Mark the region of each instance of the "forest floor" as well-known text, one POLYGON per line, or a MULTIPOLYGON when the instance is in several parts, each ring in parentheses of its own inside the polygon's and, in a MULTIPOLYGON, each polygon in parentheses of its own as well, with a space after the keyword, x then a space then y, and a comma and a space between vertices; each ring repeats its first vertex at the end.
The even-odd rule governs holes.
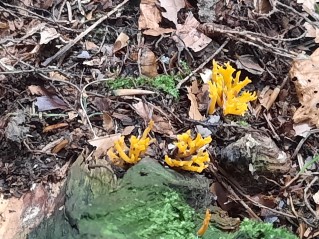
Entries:
MULTIPOLYGON (((155 141, 145 153, 168 167, 164 160, 165 155, 176 156, 173 143, 179 135, 191 130, 193 136, 199 134, 213 139, 206 148, 211 160, 201 174, 211 180, 210 190, 215 196, 214 204, 233 218, 250 218, 273 223, 277 226, 284 226, 301 238, 316 238, 319 234, 318 132, 319 118, 319 58, 318 49, 319 15, 313 1, 263 0, 258 1, 248 0, 237 1, 155 0, 130 1, 108 0, 97 1, 37 0, 5 0, 0 2, 0 188, 2 202, 23 197, 38 185, 52 193, 63 184, 69 168, 79 155, 84 155, 88 164, 95 158, 103 159, 111 164, 118 177, 122 177, 129 165, 114 165, 106 153, 120 135, 127 137, 141 135, 151 119, 155 122, 150 135, 155 141), (218 105, 210 112, 211 101, 209 83, 212 78, 213 59, 221 68, 228 69, 231 65, 236 72, 241 71, 240 82, 247 77, 252 81, 244 89, 256 94, 256 99, 247 103, 248 110, 234 115, 235 109, 227 111, 225 94, 220 97, 225 102, 218 105)), ((5 225, 5 213, 1 210, 0 219, 5 225)), ((235 78, 235 73, 228 77, 235 78)))

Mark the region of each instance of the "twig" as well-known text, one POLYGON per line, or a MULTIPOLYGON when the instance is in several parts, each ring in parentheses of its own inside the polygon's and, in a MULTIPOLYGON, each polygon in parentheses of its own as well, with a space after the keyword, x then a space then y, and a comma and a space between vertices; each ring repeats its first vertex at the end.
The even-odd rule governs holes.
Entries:
POLYGON ((265 108, 266 108, 267 112, 269 110, 277 98, 280 92, 283 88, 287 81, 289 77, 287 76, 286 76, 283 81, 281 85, 276 87, 273 91, 267 103, 265 108))
POLYGON ((80 89, 81 94, 80 92, 80 104, 86 118, 88 122, 90 128, 94 136, 94 138, 97 138, 97 136, 94 130, 88 115, 85 107, 84 106, 83 100, 83 96, 87 87, 93 84, 99 83, 101 82, 105 82, 110 80, 114 80, 110 78, 107 79, 102 79, 91 82, 85 85, 81 91, 80 89))
POLYGON ((317 176, 315 176, 312 181, 308 184, 304 191, 304 201, 306 205, 310 211, 315 217, 318 221, 319 217, 319 216, 316 212, 316 211, 313 210, 309 203, 307 193, 311 186, 317 181, 319 177, 317 176))
MULTIPOLYGON (((310 19, 305 16, 304 15, 293 8, 289 6, 278 1, 275 1, 275 4, 277 4, 281 6, 290 10, 295 13, 301 17, 307 22, 313 26, 316 26, 314 27, 318 28, 318 24, 315 24, 317 23, 310 20, 310 19)), ((318 20, 317 18, 316 20, 318 20)))
POLYGON ((313 129, 315 130, 310 130, 304 138, 300 141, 293 154, 291 158, 292 159, 294 159, 298 153, 302 146, 310 135, 315 133, 319 133, 319 129, 313 129))
POLYGON ((209 62, 218 54, 222 51, 223 48, 227 45, 230 40, 228 37, 224 42, 210 57, 205 61, 196 69, 193 71, 186 77, 177 84, 176 88, 179 89, 180 89, 182 85, 188 81, 191 77, 192 76, 200 70, 209 62))
MULTIPOLYGON (((223 180, 221 180, 217 172, 217 168, 215 168, 215 165, 212 165, 212 167, 209 167, 209 168, 214 175, 218 182, 222 184, 224 188, 228 190, 231 195, 244 207, 250 215, 252 217, 259 221, 262 221, 246 203, 236 194, 231 185, 226 184, 223 180)), ((230 182, 230 180, 225 177, 227 175, 223 175, 228 182, 230 182)))
POLYGON ((265 114, 267 113, 263 113, 264 117, 265 118, 267 122, 269 127, 270 127, 271 130, 274 135, 275 139, 278 141, 280 141, 280 138, 276 132, 274 128, 267 115, 265 114))
POLYGON ((72 40, 66 45, 59 50, 54 56, 50 57, 41 65, 46 66, 49 64, 53 61, 65 54, 68 51, 78 42, 90 32, 100 24, 107 19, 113 14, 118 11, 121 7, 125 5, 129 0, 125 0, 120 4, 118 5, 111 11, 106 15, 102 17, 98 20, 92 25, 83 32, 76 37, 76 38, 72 40))

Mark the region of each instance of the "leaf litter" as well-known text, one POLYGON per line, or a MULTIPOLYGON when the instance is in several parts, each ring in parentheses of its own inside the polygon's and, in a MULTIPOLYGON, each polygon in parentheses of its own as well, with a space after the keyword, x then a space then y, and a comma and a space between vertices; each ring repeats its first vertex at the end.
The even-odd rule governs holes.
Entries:
MULTIPOLYGON (((247 217, 274 222, 279 226, 284 226, 301 237, 315 238, 318 234, 318 179, 316 175, 318 164, 316 157, 318 153, 318 84, 317 80, 318 16, 315 1, 216 1, 203 1, 199 3, 192 1, 142 0, 140 4, 127 1, 48 1, 29 0, 12 3, 6 1, 0 2, 0 113, 0 167, 0 190, 3 200, 8 200, 26 195, 34 185, 43 185, 42 191, 53 197, 53 186, 64 181, 68 168, 76 157, 81 154, 108 161, 107 152, 121 136, 141 136, 148 122, 153 119, 154 125, 151 133, 157 141, 147 152, 164 164, 164 157, 173 148, 167 148, 183 133, 191 130, 192 137, 198 134, 214 139, 207 147, 211 159, 203 174, 212 179, 211 191, 216 196, 213 204, 221 208, 235 219, 247 217), (228 62, 235 68, 242 71, 241 81, 247 76, 253 82, 245 87, 246 91, 257 92, 258 99, 247 105, 248 112, 242 116, 222 115, 223 103, 216 108, 213 115, 207 116, 207 110, 210 103, 208 83, 211 79, 212 59, 222 65, 228 62), (177 91, 176 86, 181 82, 182 86, 177 91)), ((224 103, 228 96, 222 96, 224 103)), ((8 213, 8 208, 0 211, 8 213)))

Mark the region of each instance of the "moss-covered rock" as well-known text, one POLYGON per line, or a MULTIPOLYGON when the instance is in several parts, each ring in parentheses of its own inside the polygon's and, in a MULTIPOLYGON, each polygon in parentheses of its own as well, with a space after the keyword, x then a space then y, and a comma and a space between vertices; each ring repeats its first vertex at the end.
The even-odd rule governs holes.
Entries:
MULTIPOLYGON (((181 239, 196 238, 196 232, 200 228, 204 215, 205 210, 211 205, 212 199, 209 189, 209 180, 199 174, 181 173, 165 168, 156 161, 148 158, 142 160, 136 165, 129 169, 122 180, 117 181, 112 171, 105 166, 89 170, 80 157, 71 168, 65 192, 66 196, 63 210, 56 210, 55 214, 44 222, 27 237, 31 239, 88 239, 92 238, 101 239, 181 239)), ((285 238, 294 238, 286 236, 286 232, 271 230, 271 225, 258 223, 251 221, 245 221, 240 230, 234 234, 223 233, 211 225, 203 237, 207 239, 257 238, 261 235, 270 235, 275 232, 274 236, 281 235, 285 238)), ((263 238, 280 238, 271 236, 263 238)))

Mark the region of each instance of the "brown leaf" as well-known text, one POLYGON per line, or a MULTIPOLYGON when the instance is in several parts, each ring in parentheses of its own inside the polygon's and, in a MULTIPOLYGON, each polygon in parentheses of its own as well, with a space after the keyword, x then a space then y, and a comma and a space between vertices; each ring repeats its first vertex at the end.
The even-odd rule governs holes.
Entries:
POLYGON ((159 0, 160 2, 161 7, 162 7, 167 11, 163 12, 162 13, 163 17, 164 17, 173 22, 177 25, 177 14, 179 10, 185 7, 185 0, 159 0))
POLYGON ((198 120, 202 120, 203 118, 203 117, 199 111, 198 108, 198 104, 195 96, 191 91, 190 87, 187 87, 188 93, 187 95, 189 100, 190 100, 191 104, 189 111, 189 116, 191 119, 198 120))
POLYGON ((85 46, 86 50, 90 51, 91 50, 98 50, 99 49, 99 45, 98 47, 94 42, 89 41, 85 41, 85 46))
POLYGON ((153 111, 153 107, 148 104, 141 101, 139 103, 133 104, 133 106, 137 114, 141 117, 147 122, 148 122, 152 119, 154 122, 153 132, 157 132, 165 135, 169 135, 169 136, 174 134, 174 130, 169 120, 165 118, 165 120, 162 116, 156 115, 153 111))
POLYGON ((154 3, 142 3, 141 1, 140 8, 139 26, 139 30, 150 29, 158 29, 159 27, 159 22, 160 22, 162 18, 160 12, 156 6, 154 0, 154 3))
POLYGON ((127 46, 129 38, 125 33, 121 32, 119 36, 117 38, 114 44, 113 49, 113 53, 114 53, 127 46))
POLYGON ((123 136, 126 136, 131 134, 135 127, 136 126, 129 126, 125 127, 122 133, 123 136))
POLYGON ((311 125, 316 125, 316 127, 319 127, 319 77, 318 73, 319 69, 319 48, 314 51, 312 55, 308 58, 295 59, 293 63, 292 67, 290 71, 290 75, 295 85, 299 101, 301 105, 294 114, 293 119, 295 123, 302 123, 300 122, 308 123, 311 125))
POLYGON ((108 133, 112 131, 114 129, 114 125, 112 117, 107 113, 105 112, 103 112, 103 127, 108 133))
POLYGON ((133 119, 128 116, 129 115, 122 114, 115 112, 111 115, 115 118, 121 120, 122 124, 125 125, 132 125, 133 123, 133 119))
POLYGON ((257 61, 253 55, 242 55, 238 56, 236 63, 237 68, 240 69, 244 69, 249 72, 256 75, 261 75, 264 73, 264 69, 257 63, 257 61))
POLYGON ((140 95, 146 95, 155 94, 155 92, 147 90, 137 89, 119 89, 117 90, 113 90, 112 93, 116 96, 123 96, 140 95))
POLYGON ((201 32, 197 30, 197 28, 200 24, 196 19, 191 12, 190 12, 187 17, 184 24, 177 24, 177 28, 176 32, 176 36, 172 38, 178 43, 182 40, 185 46, 192 49, 194 52, 198 52, 205 48, 212 40, 204 34, 201 32))
POLYGON ((52 149, 52 153, 58 154, 57 153, 59 152, 67 146, 69 142, 67 139, 65 139, 62 141, 52 149))
POLYGON ((37 97, 37 102, 34 104, 38 107, 38 111, 45 111, 55 109, 65 109, 67 108, 67 104, 62 100, 56 96, 49 97, 47 96, 40 96, 42 97, 37 97))
POLYGON ((95 153, 94 151, 94 156, 97 158, 99 158, 107 155, 107 150, 113 146, 115 141, 119 140, 121 135, 122 134, 112 134, 114 135, 103 136, 105 137, 100 137, 88 141, 91 145, 97 147, 95 153))
POLYGON ((60 35, 56 30, 55 28, 50 28, 46 27, 42 30, 44 31, 41 31, 40 36, 40 43, 39 43, 40 45, 49 43, 50 41, 59 37, 60 35))
POLYGON ((35 85, 32 85, 28 86, 28 88, 31 94, 34 95, 47 95, 45 89, 44 91, 43 87, 35 85))
POLYGON ((140 8, 140 16, 138 21, 139 23, 139 30, 147 30, 143 32, 143 33, 147 35, 158 36, 165 33, 169 33, 174 31, 174 29, 169 28, 167 29, 160 27, 159 24, 162 19, 161 13, 156 5, 156 1, 154 0, 143 0, 145 1, 141 1, 140 8))
POLYGON ((53 131, 54 130, 68 126, 68 123, 57 123, 57 124, 46 126, 43 130, 44 133, 53 131))
POLYGON ((140 61, 141 69, 141 74, 146 76, 149 77, 154 77, 158 75, 157 70, 157 66, 156 57, 154 53, 149 49, 148 48, 144 48, 141 53, 140 61))

